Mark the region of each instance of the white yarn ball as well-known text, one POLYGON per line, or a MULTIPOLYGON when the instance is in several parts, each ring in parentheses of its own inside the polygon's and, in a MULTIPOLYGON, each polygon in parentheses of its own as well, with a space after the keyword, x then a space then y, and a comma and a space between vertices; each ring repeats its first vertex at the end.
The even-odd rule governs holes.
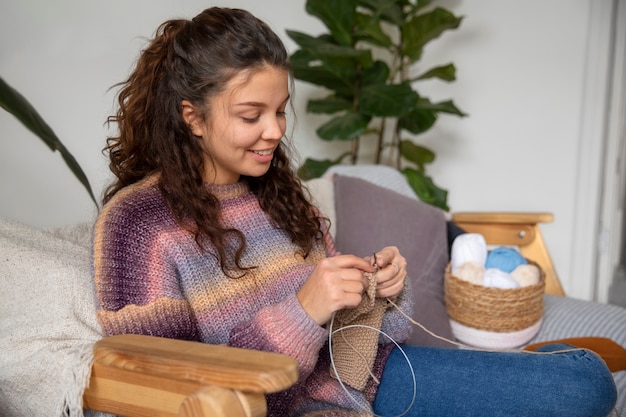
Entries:
POLYGON ((454 271, 462 265, 469 262, 484 266, 486 261, 488 252, 486 242, 483 236, 477 233, 467 233, 457 236, 453 242, 451 250, 451 270, 454 271))
POLYGON ((485 271, 484 267, 473 262, 467 262, 456 268, 453 272, 452 270, 453 275, 463 280, 468 281, 474 284, 479 285, 483 285, 483 276, 485 271))
POLYGON ((535 265, 531 264, 527 264, 523 265, 520 265, 514 269, 511 273, 512 278, 521 286, 525 286, 534 285, 538 283, 540 279, 540 272, 539 268, 535 265))
POLYGON ((519 284, 510 274, 495 268, 489 268, 484 272, 483 282, 485 286, 490 287, 504 289, 511 289, 518 288, 521 286, 519 284))

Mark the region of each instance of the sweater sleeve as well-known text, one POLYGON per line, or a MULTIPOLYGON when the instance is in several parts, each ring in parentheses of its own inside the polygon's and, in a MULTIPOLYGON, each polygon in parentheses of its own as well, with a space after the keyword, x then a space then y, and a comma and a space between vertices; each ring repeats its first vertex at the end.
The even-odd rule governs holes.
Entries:
POLYGON ((319 351, 327 340, 328 332, 326 328, 320 326, 304 311, 295 294, 284 299, 281 303, 265 307, 249 320, 241 323, 231 331, 229 345, 243 348, 275 352, 285 354, 296 359, 299 365, 300 378, 305 379, 313 370, 319 356, 319 351))
POLYGON ((231 332, 229 345, 249 349, 268 351, 285 354, 294 358, 298 364, 298 380, 295 385, 286 390, 268 396, 268 402, 271 406, 274 415, 287 415, 295 404, 306 396, 306 386, 311 375, 315 372, 321 350, 328 338, 328 331, 319 325, 305 312, 294 294, 288 297, 280 303, 263 308, 254 318, 235 327, 231 332))
POLYGON ((175 263, 168 251, 167 233, 163 230, 166 221, 156 222, 144 208, 140 209, 121 203, 103 209, 94 228, 93 257, 93 271, 99 305, 98 310, 98 319, 106 335, 132 333, 191 340, 198 340, 198 331, 189 304, 183 296, 177 275, 175 263))

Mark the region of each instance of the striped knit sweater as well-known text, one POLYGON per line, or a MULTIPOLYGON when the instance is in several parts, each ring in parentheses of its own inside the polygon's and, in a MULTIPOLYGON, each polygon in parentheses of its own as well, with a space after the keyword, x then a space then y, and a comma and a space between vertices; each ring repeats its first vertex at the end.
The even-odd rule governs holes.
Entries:
MULTIPOLYGON (((106 335, 130 333, 152 335, 282 353, 294 357, 299 365, 299 382, 287 391, 267 396, 269 416, 295 416, 323 410, 326 416, 359 415, 363 408, 355 404, 329 372, 328 330, 316 324, 302 308, 296 297, 296 292, 322 258, 337 254, 328 233, 305 260, 285 232, 275 227, 245 183, 209 186, 221 203, 223 226, 241 230, 248 241, 242 264, 255 267, 240 278, 230 278, 224 275, 212 250, 201 251, 190 233, 178 226, 156 184, 155 176, 121 190, 102 210, 95 226, 93 267, 99 305, 98 317, 106 335)), ((398 342, 408 337, 408 323, 400 314, 388 313, 382 328, 398 342)), ((373 373, 379 378, 393 344, 381 338, 373 373)), ((369 408, 376 392, 376 385, 371 379, 363 392, 349 391, 365 408, 369 408)), ((399 300, 411 298, 404 293, 399 300)))

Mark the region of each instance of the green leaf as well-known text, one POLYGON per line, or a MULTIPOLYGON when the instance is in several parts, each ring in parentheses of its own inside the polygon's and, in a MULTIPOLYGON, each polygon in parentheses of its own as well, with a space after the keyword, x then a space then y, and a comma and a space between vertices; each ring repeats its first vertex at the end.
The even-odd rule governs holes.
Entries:
POLYGON ((368 68, 361 70, 361 85, 366 86, 372 84, 385 84, 389 77, 390 71, 388 66, 384 61, 377 60, 368 68))
POLYGON ((413 108, 418 98, 417 92, 413 91, 410 85, 405 83, 388 85, 384 84, 368 85, 363 87, 360 91, 359 111, 372 116, 389 117, 396 117, 405 114, 413 108))
POLYGON ((352 36, 353 23, 355 19, 357 0, 351 0, 329 1, 327 0, 307 0, 306 5, 306 12, 319 18, 329 30, 336 42, 341 45, 350 46, 354 44, 352 36))
POLYGON ((413 79, 410 81, 415 81, 434 78, 437 78, 448 82, 456 80, 456 70, 454 64, 448 64, 443 66, 435 67, 413 79))
POLYGON ((359 0, 358 2, 360 6, 371 11, 376 17, 380 16, 381 19, 396 25, 401 25, 404 19, 404 15, 401 7, 408 2, 395 0, 359 0))
POLYGON ((439 112, 452 114, 455 115, 462 117, 466 117, 468 115, 467 114, 458 109, 454 103, 450 100, 445 101, 441 102, 435 104, 433 108, 435 110, 439 112))
POLYGON ((410 140, 401 140, 399 150, 402 157, 411 162, 417 165, 420 172, 425 172, 425 165, 431 163, 435 160, 435 154, 429 149, 422 146, 416 144, 410 140))
POLYGON ((66 164, 75 176, 87 191, 95 205, 98 206, 98 204, 87 177, 74 157, 66 148, 47 123, 43 119, 27 99, 0 78, 0 106, 13 115, 29 130, 42 140, 52 151, 59 151, 66 164))
POLYGON ((398 120, 398 126, 400 129, 404 129, 414 134, 419 134, 431 129, 437 119, 437 112, 431 109, 418 108, 416 107, 410 112, 402 116, 398 120))
POLYGON ((393 45, 392 39, 388 36, 382 28, 379 20, 372 16, 360 13, 357 14, 356 27, 354 37, 356 41, 368 42, 368 43, 385 48, 387 48, 393 45))
POLYGON ((457 108, 451 100, 448 100, 436 103, 432 103, 426 98, 420 98, 416 106, 416 109, 430 110, 436 112, 447 113, 463 117, 468 116, 457 108))
POLYGON ((339 58, 361 64, 362 66, 367 67, 371 65, 373 61, 371 51, 367 49, 357 49, 350 46, 343 46, 332 43, 323 37, 315 37, 293 30, 287 30, 286 32, 299 46, 310 54, 314 59, 327 58, 339 58))
POLYGON ((463 117, 467 116, 455 106, 453 102, 449 100, 437 103, 432 103, 426 98, 420 97, 414 108, 411 112, 400 117, 398 121, 398 126, 414 134, 420 134, 430 129, 435 123, 438 117, 438 113, 447 113, 463 117))
POLYGON ((306 110, 311 113, 320 114, 332 114, 341 111, 352 110, 352 102, 343 98, 332 95, 323 99, 313 99, 308 101, 306 110))
POLYGON ((351 155, 347 152, 341 155, 340 157, 335 160, 318 160, 307 158, 303 164, 298 168, 297 173, 300 178, 305 181, 314 178, 318 178, 322 176, 331 166, 340 164, 344 157, 351 155))
POLYGON ((409 184, 421 201, 425 202, 432 205, 440 208, 446 211, 450 211, 447 203, 447 190, 441 188, 434 184, 431 178, 420 172, 411 168, 406 168, 401 171, 407 179, 409 184))
POLYGON ((434 0, 417 0, 415 5, 412 8, 410 13, 407 13, 411 15, 412 15, 416 13, 420 10, 431 4, 434 0))
POLYGON ((319 137, 325 140, 342 140, 349 141, 359 136, 368 126, 370 118, 364 115, 350 111, 340 116, 335 117, 318 128, 316 132, 319 137))
POLYGON ((294 77, 300 80, 324 87, 337 92, 342 95, 349 96, 354 94, 356 74, 356 66, 348 67, 341 65, 333 65, 333 63, 326 60, 320 60, 313 56, 308 51, 300 50, 294 53, 291 57, 291 61, 294 77))
POLYGON ((422 52, 425 45, 432 40, 438 37, 444 32, 450 29, 456 29, 460 24, 462 19, 455 16, 447 10, 441 8, 437 8, 429 12, 414 17, 404 24, 402 29, 403 45, 402 55, 410 58, 411 62, 415 62, 421 58, 422 52))

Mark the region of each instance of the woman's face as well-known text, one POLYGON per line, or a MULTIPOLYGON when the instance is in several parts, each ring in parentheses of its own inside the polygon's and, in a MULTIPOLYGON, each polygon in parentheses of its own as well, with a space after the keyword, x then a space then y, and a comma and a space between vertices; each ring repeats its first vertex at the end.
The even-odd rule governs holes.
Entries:
POLYGON ((205 164, 204 182, 218 184, 236 183, 242 175, 257 177, 267 173, 273 157, 273 153, 279 144, 286 130, 286 119, 285 110, 289 99, 288 82, 288 73, 283 69, 268 66, 252 73, 245 72, 234 76, 229 82, 223 92, 213 97, 209 102, 210 114, 204 121, 199 117, 186 117, 195 113, 196 109, 190 111, 189 106, 193 107, 189 102, 183 101, 183 115, 192 129, 193 134, 202 138, 205 164))

